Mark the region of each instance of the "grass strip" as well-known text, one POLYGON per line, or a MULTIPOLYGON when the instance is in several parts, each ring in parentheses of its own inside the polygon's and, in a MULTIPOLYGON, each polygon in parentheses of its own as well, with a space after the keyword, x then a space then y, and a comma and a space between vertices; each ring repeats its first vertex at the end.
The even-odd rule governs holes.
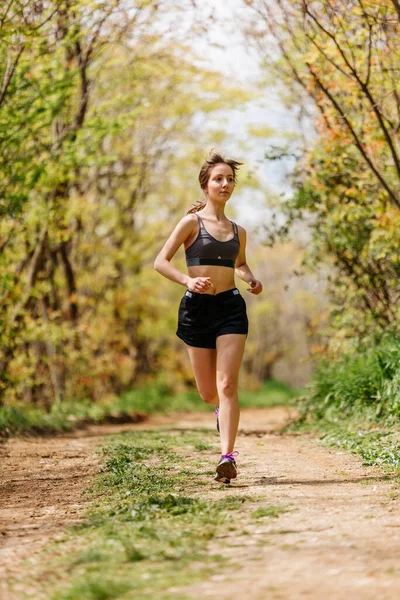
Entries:
POLYGON ((299 431, 319 431, 321 442, 330 447, 340 448, 348 452, 361 455, 366 466, 382 465, 387 471, 398 471, 400 464, 400 429, 399 425, 400 407, 400 337, 396 331, 388 329, 380 334, 372 333, 359 339, 355 338, 344 345, 343 351, 324 356, 316 367, 302 397, 297 398, 298 422, 290 427, 299 431))
POLYGON ((215 572, 220 573, 233 567, 227 558, 215 553, 210 553, 209 542, 229 532, 243 532, 246 524, 253 518, 263 516, 278 517, 285 508, 263 506, 262 514, 255 514, 251 507, 260 498, 240 494, 232 487, 213 483, 212 478, 219 451, 219 439, 207 430, 125 432, 112 437, 112 441, 103 451, 103 469, 90 491, 91 507, 84 522, 74 527, 60 540, 50 544, 34 574, 30 573, 30 591, 36 599, 67 600, 147 599, 151 598, 176 600, 185 598, 180 592, 181 588, 197 581, 207 579, 215 572))
MULTIPOLYGON (((66 400, 51 406, 48 410, 35 406, 21 404, 14 406, 0 406, 0 437, 6 437, 23 434, 51 434, 61 431, 69 431, 84 427, 89 424, 132 422, 136 422, 151 414, 158 413, 209 411, 211 407, 204 403, 196 390, 190 390, 177 394, 170 390, 159 385, 155 385, 127 391, 118 397, 108 398, 101 402, 95 403, 85 398, 73 401, 66 400)), ((263 383, 258 390, 243 389, 240 393, 241 406, 259 408, 291 404, 300 391, 292 389, 282 382, 271 380, 263 383)))
POLYGON ((387 472, 395 472, 400 470, 400 430, 398 425, 388 425, 384 422, 380 423, 372 420, 369 411, 363 410, 356 416, 327 418, 327 416, 318 418, 313 417, 312 413, 308 413, 307 419, 291 423, 285 430, 287 431, 312 432, 317 434, 320 442, 327 447, 334 447, 350 453, 361 455, 364 466, 383 466, 387 472))
POLYGON ((343 426, 332 426, 332 424, 326 424, 324 432, 321 437, 321 440, 326 446, 340 448, 351 453, 360 455, 363 459, 363 464, 367 466, 384 466, 386 470, 393 472, 398 471, 400 467, 400 432, 397 428, 393 430, 378 426, 371 429, 354 428, 354 424, 350 422, 343 426))

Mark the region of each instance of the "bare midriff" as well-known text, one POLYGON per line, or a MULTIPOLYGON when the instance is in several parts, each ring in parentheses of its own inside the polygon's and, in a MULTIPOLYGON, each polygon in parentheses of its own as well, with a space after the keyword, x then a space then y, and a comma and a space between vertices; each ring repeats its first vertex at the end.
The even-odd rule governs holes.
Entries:
POLYGON ((235 272, 233 268, 229 267, 209 265, 200 265, 198 266, 192 266, 188 267, 188 273, 190 278, 203 277, 209 277, 214 286, 209 288, 204 294, 213 295, 231 289, 235 287, 235 280, 234 278, 235 272))

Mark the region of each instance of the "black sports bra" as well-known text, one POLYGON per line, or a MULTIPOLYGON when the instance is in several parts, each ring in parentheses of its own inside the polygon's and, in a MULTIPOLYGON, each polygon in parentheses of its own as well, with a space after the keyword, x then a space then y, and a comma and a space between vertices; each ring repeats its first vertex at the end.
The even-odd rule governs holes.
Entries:
POLYGON ((186 266, 209 265, 224 266, 234 268, 236 259, 239 253, 240 247, 237 224, 231 221, 234 235, 232 239, 225 241, 219 241, 209 234, 204 225, 201 218, 196 214, 199 226, 199 231, 197 236, 193 243, 185 250, 186 266))

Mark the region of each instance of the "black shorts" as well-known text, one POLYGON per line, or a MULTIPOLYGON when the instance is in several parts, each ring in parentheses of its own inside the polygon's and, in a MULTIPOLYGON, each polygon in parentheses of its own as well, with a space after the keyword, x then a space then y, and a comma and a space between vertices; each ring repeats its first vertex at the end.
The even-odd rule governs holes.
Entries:
POLYGON ((181 300, 178 313, 178 327, 175 334, 188 345, 196 347, 216 349, 216 337, 226 334, 248 334, 248 320, 246 310, 246 302, 236 287, 215 295, 203 294, 187 290, 181 300))

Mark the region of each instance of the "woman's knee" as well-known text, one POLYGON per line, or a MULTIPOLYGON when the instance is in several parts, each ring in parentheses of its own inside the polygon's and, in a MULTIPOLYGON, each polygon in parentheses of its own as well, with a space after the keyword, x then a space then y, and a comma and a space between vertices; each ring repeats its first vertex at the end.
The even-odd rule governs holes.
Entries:
POLYGON ((208 404, 218 404, 218 394, 216 389, 212 390, 204 390, 200 391, 200 395, 203 401, 208 404))
POLYGON ((218 392, 220 395, 229 396, 227 397, 233 396, 237 394, 237 387, 238 385, 236 377, 227 376, 223 376, 218 378, 217 383, 218 392))

